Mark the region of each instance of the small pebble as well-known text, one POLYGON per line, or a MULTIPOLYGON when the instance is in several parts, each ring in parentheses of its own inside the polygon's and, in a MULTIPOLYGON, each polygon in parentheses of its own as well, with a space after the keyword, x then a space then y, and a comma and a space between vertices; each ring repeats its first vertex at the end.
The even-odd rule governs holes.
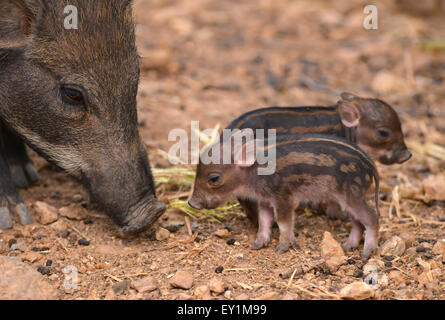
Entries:
POLYGON ((115 283, 112 287, 113 292, 116 294, 122 294, 126 292, 129 289, 130 285, 130 280, 126 280, 119 282, 115 283))
POLYGON ((63 231, 58 234, 59 236, 60 237, 65 239, 70 235, 70 231, 69 230, 65 230, 63 231))
POLYGON ((235 243, 235 239, 234 238, 230 238, 225 242, 229 245, 233 245, 235 243))
POLYGON ((221 266, 218 266, 215 270, 216 273, 223 273, 221 272, 225 269, 221 266))
POLYGON ((83 200, 83 197, 79 194, 75 194, 73 197, 73 201, 75 202, 79 202, 83 200))
POLYGON ((37 268, 37 271, 43 275, 49 275, 51 273, 49 268, 42 266, 41 266, 37 268))
POLYGON ((221 279, 217 278, 212 278, 209 283, 209 287, 210 291, 217 294, 220 294, 224 293, 227 287, 226 283, 221 279))
POLYGON ((86 225, 94 224, 93 223, 93 219, 92 218, 88 218, 86 219, 82 222, 86 225))
POLYGON ((159 228, 156 232, 155 235, 156 240, 161 241, 167 240, 170 236, 170 231, 164 228, 160 227, 159 228))
POLYGON ((24 243, 22 242, 18 243, 16 243, 12 245, 11 246, 11 250, 14 251, 19 249, 19 247, 24 243))
POLYGON ((431 259, 432 258, 432 254, 428 252, 424 254, 424 257, 427 259, 431 259))
POLYGON ((193 285, 194 281, 194 278, 192 274, 186 271, 180 270, 179 270, 171 277, 169 281, 172 286, 172 287, 186 290, 190 289, 193 285))
POLYGON ((358 278, 362 278, 363 276, 363 271, 360 269, 356 269, 353 275, 354 277, 358 278))
POLYGON ((224 238, 228 238, 230 237, 230 233, 227 229, 223 228, 225 229, 220 229, 214 232, 214 235, 218 237, 224 239, 224 238))
POLYGON ((88 239, 82 238, 78 240, 78 244, 80 245, 87 246, 91 243, 87 240, 88 239))

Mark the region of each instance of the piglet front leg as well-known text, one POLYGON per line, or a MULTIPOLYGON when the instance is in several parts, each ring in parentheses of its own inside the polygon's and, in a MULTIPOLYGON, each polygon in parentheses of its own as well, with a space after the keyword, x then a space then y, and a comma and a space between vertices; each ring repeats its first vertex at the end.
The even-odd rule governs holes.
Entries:
POLYGON ((274 220, 274 208, 267 203, 262 202, 259 206, 259 214, 257 214, 258 218, 258 230, 256 238, 254 242, 251 247, 252 249, 257 250, 267 246, 269 244, 270 240, 271 231, 274 220))

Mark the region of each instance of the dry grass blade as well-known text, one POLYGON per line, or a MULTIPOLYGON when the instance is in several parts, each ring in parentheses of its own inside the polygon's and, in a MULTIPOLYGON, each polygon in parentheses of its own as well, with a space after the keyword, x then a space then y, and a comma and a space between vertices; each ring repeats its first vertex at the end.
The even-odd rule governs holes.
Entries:
POLYGON ((391 221, 392 217, 392 212, 395 207, 396 214, 398 218, 401 218, 400 205, 399 186, 396 186, 392 191, 392 200, 389 209, 388 216, 391 221))
POLYGON ((243 215, 240 209, 240 205, 237 203, 230 203, 225 206, 214 209, 208 209, 198 210, 193 208, 188 205, 187 201, 177 200, 173 200, 169 202, 169 206, 180 210, 190 216, 196 219, 202 217, 206 217, 216 222, 220 222, 220 220, 229 214, 234 214, 243 215))
POLYGON ((433 39, 431 40, 425 40, 421 42, 421 45, 422 49, 431 50, 445 50, 445 40, 441 39, 433 39))
POLYGON ((195 172, 189 168, 181 167, 175 166, 177 167, 163 168, 153 168, 152 171, 156 184, 166 184, 183 185, 191 187, 194 181, 195 177, 195 172))
POLYGON ((256 270, 256 268, 227 268, 229 269, 224 269, 224 271, 245 271, 256 270))

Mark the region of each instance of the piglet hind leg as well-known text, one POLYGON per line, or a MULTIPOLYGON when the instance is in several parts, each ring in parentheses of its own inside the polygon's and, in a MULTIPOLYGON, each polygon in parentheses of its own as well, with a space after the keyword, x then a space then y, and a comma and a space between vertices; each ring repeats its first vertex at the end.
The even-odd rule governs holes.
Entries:
MULTIPOLYGON (((368 259, 377 247, 378 241, 378 230, 379 226, 378 221, 378 217, 375 211, 368 206, 365 201, 361 205, 354 210, 354 219, 358 220, 365 230, 365 239, 363 251, 361 253, 361 257, 364 259, 368 259)), ((351 230, 351 234, 354 232, 351 230)))
POLYGON ((276 207, 276 211, 277 223, 279 227, 280 234, 278 246, 277 244, 276 249, 276 253, 282 253, 288 251, 291 246, 297 248, 298 246, 295 239, 294 230, 293 232, 294 224, 294 214, 295 206, 290 203, 286 203, 280 204, 276 207))
POLYGON ((259 206, 259 211, 256 215, 258 216, 258 230, 256 238, 251 247, 252 249, 257 250, 267 246, 269 244, 271 231, 274 220, 274 208, 269 205, 270 204, 262 203, 259 206))

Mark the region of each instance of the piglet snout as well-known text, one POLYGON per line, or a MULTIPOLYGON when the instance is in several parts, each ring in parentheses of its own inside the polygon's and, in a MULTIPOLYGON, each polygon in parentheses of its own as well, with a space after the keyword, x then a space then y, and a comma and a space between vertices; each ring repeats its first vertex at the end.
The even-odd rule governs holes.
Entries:
POLYGON ((405 150, 401 152, 398 158, 398 161, 396 161, 400 164, 407 161, 412 157, 412 153, 407 149, 405 149, 405 150))
POLYGON ((201 204, 197 202, 196 202, 193 198, 189 200, 188 203, 190 206, 191 207, 198 210, 202 210, 203 208, 202 204, 201 204))

